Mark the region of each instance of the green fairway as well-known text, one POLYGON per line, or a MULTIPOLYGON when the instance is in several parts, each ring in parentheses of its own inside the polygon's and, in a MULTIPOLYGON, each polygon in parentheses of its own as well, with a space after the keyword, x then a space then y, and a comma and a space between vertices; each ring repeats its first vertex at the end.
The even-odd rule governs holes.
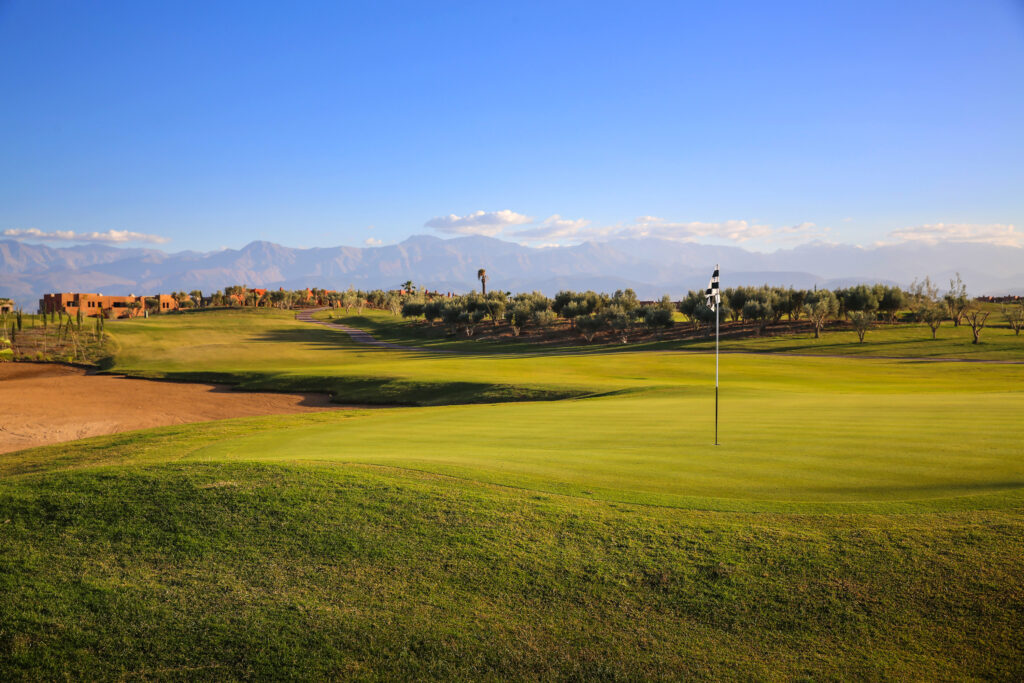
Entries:
MULTIPOLYGON (((734 337, 731 325, 723 320, 721 346, 723 352, 761 352, 785 354, 874 357, 951 358, 1024 362, 1024 335, 1015 335, 996 307, 989 305, 992 315, 982 333, 980 344, 974 344, 970 327, 966 323, 956 327, 947 320, 939 329, 934 340, 928 325, 902 323, 894 325, 879 322, 866 333, 865 343, 860 343, 855 332, 845 327, 827 329, 816 339, 811 331, 771 336, 752 336, 734 337)), ((318 319, 331 320, 369 331, 380 340, 432 349, 445 349, 476 353, 514 352, 519 353, 562 353, 572 349, 584 352, 614 352, 618 351, 676 349, 714 351, 713 330, 705 329, 700 338, 677 341, 647 341, 624 346, 603 336, 592 344, 583 344, 583 340, 571 336, 559 343, 538 345, 528 337, 507 337, 497 340, 448 336, 440 324, 429 326, 397 318, 387 312, 368 310, 361 315, 348 315, 342 310, 330 310, 315 314, 318 319)), ((677 313, 676 325, 686 330, 692 327, 677 313)))
MULTIPOLYGON (((893 326, 881 323, 867 331, 864 344, 859 342, 856 332, 849 330, 827 330, 816 340, 812 333, 730 339, 723 340, 722 349, 726 351, 738 351, 870 357, 956 358, 972 360, 1024 361, 1024 335, 1016 335, 997 314, 992 316, 991 324, 982 330, 979 344, 974 344, 970 327, 965 324, 955 327, 949 321, 939 328, 936 339, 931 339, 931 330, 924 324, 901 324, 893 326)), ((713 350, 713 340, 693 343, 687 348, 713 350)))
POLYGON ((228 376, 254 388, 327 388, 341 401, 374 400, 373 387, 388 387, 397 403, 437 403, 541 397, 593 396, 579 400, 437 407, 375 413, 341 425, 272 432, 220 443, 194 455, 213 460, 316 460, 371 463, 435 472, 494 483, 612 500, 721 509, 778 508, 793 504, 907 503, 967 496, 960 504, 990 504, 991 494, 1024 487, 1024 459, 1019 456, 1024 427, 1018 417, 1024 408, 1024 366, 729 354, 722 359, 721 447, 713 446, 713 357, 677 351, 628 352, 579 349, 535 353, 431 354, 358 347, 343 333, 299 323, 275 313, 225 313, 129 322, 115 329, 122 350, 113 369, 153 376, 228 376))
POLYGON ((3 678, 485 678, 607 680, 686 678, 825 679, 1020 679, 1024 612, 1024 365, 747 354, 722 356, 721 446, 713 446, 714 357, 666 346, 638 351, 620 346, 549 349, 506 346, 476 354, 360 348, 343 333, 299 322, 282 312, 230 310, 111 323, 110 371, 175 379, 221 379, 250 389, 331 391, 338 402, 396 403, 405 407, 231 420, 113 435, 0 456, 0 672, 3 678))
POLYGON ((942 393, 917 396, 807 393, 764 389, 747 388, 729 396, 728 411, 721 427, 723 446, 712 446, 711 419, 712 399, 708 392, 661 390, 648 394, 564 402, 442 407, 379 412, 340 424, 280 430, 226 441, 198 451, 192 456, 203 460, 318 461, 369 463, 436 472, 480 481, 609 500, 716 509, 812 509, 790 503, 891 503, 880 510, 912 509, 930 499, 970 496, 959 505, 993 505, 992 493, 1024 488, 1024 458, 1020 457, 1020 427, 1015 425, 1024 397, 1003 392, 972 393, 960 398, 942 393), (961 447, 965 434, 975 434, 971 450, 961 447))

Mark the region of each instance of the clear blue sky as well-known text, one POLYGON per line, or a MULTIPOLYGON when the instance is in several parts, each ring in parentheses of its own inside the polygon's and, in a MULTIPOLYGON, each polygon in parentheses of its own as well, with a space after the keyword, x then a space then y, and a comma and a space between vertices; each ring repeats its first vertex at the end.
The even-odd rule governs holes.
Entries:
POLYGON ((111 230, 161 236, 164 250, 211 249, 263 238, 292 246, 391 243, 416 233, 446 235, 480 232, 542 245, 619 234, 652 234, 770 249, 812 238, 863 244, 901 239, 968 239, 1024 246, 1024 3, 1015 0, 800 2, 464 2, 193 3, 0 1, 0 233, 61 243, 57 230, 120 240, 111 230))

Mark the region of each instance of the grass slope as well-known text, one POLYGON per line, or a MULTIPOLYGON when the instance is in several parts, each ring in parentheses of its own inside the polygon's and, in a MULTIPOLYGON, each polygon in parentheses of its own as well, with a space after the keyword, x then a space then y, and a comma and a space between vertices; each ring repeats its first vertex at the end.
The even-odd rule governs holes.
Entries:
MULTIPOLYGON (((52 471, 0 482, 0 671, 4 678, 361 678, 559 678, 601 680, 668 678, 1016 678, 1022 673, 1019 633, 1023 625, 1024 520, 1016 510, 916 515, 797 515, 710 513, 597 503, 364 466, 173 463, 52 471)), ((224 426, 201 425, 185 438, 164 427, 119 445, 106 436, 106 451, 115 461, 150 438, 149 454, 174 459, 224 426)))
POLYGON ((1024 366, 736 355, 723 357, 723 447, 710 446, 710 358, 685 352, 572 349, 461 355, 357 348, 341 333, 300 324, 278 313, 230 312, 110 324, 116 346, 112 369, 150 376, 221 378, 259 388, 332 390, 345 402, 376 382, 400 402, 456 405, 255 418, 146 430, 0 456, 0 678, 489 678, 609 680, 665 678, 991 678, 1017 681, 1024 673, 1024 544, 1022 424, 1024 366), (490 393, 497 398, 583 396, 572 400, 474 405, 490 393))
POLYGON ((293 313, 265 309, 216 311, 111 322, 107 327, 113 354, 101 365, 107 371, 135 376, 188 381, 210 381, 230 383, 249 390, 326 391, 345 402, 420 405, 526 400, 548 400, 584 395, 594 390, 586 378, 578 377, 569 385, 560 385, 544 377, 505 372, 482 372, 451 362, 439 364, 419 363, 435 356, 425 352, 396 352, 356 345, 343 333, 296 321, 293 313))

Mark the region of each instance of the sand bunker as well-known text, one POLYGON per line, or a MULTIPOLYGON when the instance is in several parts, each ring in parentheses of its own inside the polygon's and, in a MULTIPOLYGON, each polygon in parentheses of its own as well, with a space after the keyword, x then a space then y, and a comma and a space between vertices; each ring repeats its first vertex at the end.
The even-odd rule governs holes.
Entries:
POLYGON ((0 363, 0 453, 88 437, 165 425, 206 421, 237 417, 310 412, 346 407, 330 403, 327 394, 294 394, 235 392, 226 386, 146 380, 93 374, 81 369, 56 365, 21 363, 0 363))

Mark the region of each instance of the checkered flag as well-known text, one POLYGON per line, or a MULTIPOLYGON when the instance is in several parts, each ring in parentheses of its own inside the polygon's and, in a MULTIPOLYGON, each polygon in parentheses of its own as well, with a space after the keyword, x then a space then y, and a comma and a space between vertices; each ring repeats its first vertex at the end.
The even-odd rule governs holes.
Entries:
POLYGON ((721 300, 719 286, 719 269, 717 264, 705 293, 706 299, 706 304, 710 310, 715 311, 721 300))

